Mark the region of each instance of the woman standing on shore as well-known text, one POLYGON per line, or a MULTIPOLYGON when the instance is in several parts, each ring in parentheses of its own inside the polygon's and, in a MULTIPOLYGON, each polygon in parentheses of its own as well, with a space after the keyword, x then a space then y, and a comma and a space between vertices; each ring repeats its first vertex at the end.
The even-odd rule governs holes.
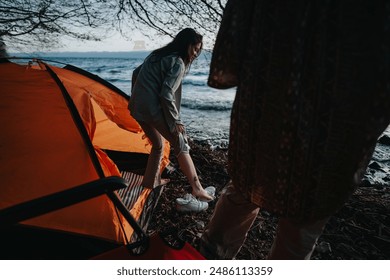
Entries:
MULTIPOLYGON (((147 188, 153 188, 156 183, 163 151, 163 138, 169 141, 178 160, 181 169, 187 178, 192 188, 192 196, 207 201, 214 199, 208 192, 204 190, 199 180, 191 157, 189 153, 189 148, 185 134, 185 128, 183 123, 180 118, 181 95, 182 89, 182 80, 184 75, 188 70, 193 60, 200 54, 203 44, 201 35, 191 28, 186 28, 179 32, 174 39, 170 43, 163 47, 153 51, 145 60, 143 64, 134 70, 133 74, 136 78, 135 84, 133 78, 133 86, 129 106, 130 112, 140 125, 152 144, 152 148, 149 157, 142 185, 147 188)), ((205 203, 195 200, 195 206, 200 210, 205 207, 205 203)))

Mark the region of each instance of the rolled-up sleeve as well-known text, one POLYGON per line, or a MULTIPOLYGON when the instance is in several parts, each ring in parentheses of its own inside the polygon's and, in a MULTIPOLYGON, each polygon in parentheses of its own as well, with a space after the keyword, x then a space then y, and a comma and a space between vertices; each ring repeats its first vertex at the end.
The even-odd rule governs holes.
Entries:
POLYGON ((179 112, 180 108, 177 108, 176 98, 175 94, 178 91, 182 81, 185 69, 184 63, 181 59, 177 57, 173 57, 169 63, 168 61, 168 69, 165 74, 160 94, 161 105, 165 119, 172 133, 174 131, 176 124, 182 124, 179 112))

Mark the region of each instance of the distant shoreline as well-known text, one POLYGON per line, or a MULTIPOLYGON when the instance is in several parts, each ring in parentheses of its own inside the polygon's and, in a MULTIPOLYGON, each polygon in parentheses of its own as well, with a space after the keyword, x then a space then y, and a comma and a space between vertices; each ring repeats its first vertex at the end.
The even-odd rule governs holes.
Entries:
MULTIPOLYGON (((152 50, 133 50, 131 51, 112 51, 114 52, 106 51, 93 51, 75 52, 71 51, 51 52, 14 52, 8 53, 9 56, 14 57, 34 57, 57 58, 59 57, 74 58, 126 58, 130 57, 135 58, 139 57, 142 58, 146 57, 152 50)), ((206 52, 210 52, 212 51, 206 50, 202 50, 206 52)))
POLYGON ((14 57, 12 56, 21 57, 37 57, 56 58, 60 57, 75 58, 91 58, 95 57, 100 58, 126 58, 130 56, 133 58, 138 56, 143 57, 152 51, 150 50, 136 50, 132 51, 128 51, 114 52, 102 51, 80 52, 33 52, 29 53, 25 52, 13 53, 9 53, 9 56, 14 57))

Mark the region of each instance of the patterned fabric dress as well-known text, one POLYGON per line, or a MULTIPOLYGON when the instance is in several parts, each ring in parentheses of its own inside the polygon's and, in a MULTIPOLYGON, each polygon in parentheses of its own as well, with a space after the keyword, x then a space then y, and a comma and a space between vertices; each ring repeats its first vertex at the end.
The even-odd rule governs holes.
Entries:
POLYGON ((377 139, 390 123, 390 1, 367 0, 296 0, 231 0, 227 5, 214 50, 208 84, 213 87, 220 88, 238 87, 232 111, 229 154, 229 169, 234 185, 251 201, 261 207, 280 215, 303 221, 308 221, 323 218, 333 214, 343 205, 355 189, 366 169, 376 144, 377 139))

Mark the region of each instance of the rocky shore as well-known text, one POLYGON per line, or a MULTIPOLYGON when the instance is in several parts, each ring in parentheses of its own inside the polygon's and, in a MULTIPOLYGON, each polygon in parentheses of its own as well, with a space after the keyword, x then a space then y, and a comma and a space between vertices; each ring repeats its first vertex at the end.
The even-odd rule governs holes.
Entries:
POLYGON ((387 129, 383 135, 379 138, 373 156, 363 180, 362 185, 366 186, 377 185, 390 186, 390 129, 387 129))
MULTIPOLYGON (((387 133, 378 140, 378 146, 362 183, 344 207, 331 218, 318 242, 312 259, 331 260, 354 260, 358 259, 369 260, 390 259, 390 137, 387 133)), ((150 232, 159 231, 157 232, 173 231, 196 248, 198 248, 200 237, 213 212, 215 202, 211 202, 207 210, 200 213, 178 213, 175 208, 175 198, 181 196, 190 191, 190 187, 182 173, 177 170, 170 174, 171 182, 165 187, 151 220, 149 227, 150 232)), ((217 197, 229 179, 226 168, 227 148, 221 147, 212 147, 202 142, 191 142, 191 154, 201 180, 204 186, 213 185, 217 190, 217 197)), ((263 210, 256 220, 243 247, 239 253, 236 259, 265 259, 268 251, 272 244, 278 218, 263 210)), ((173 166, 177 166, 176 160, 171 158, 173 166)))

